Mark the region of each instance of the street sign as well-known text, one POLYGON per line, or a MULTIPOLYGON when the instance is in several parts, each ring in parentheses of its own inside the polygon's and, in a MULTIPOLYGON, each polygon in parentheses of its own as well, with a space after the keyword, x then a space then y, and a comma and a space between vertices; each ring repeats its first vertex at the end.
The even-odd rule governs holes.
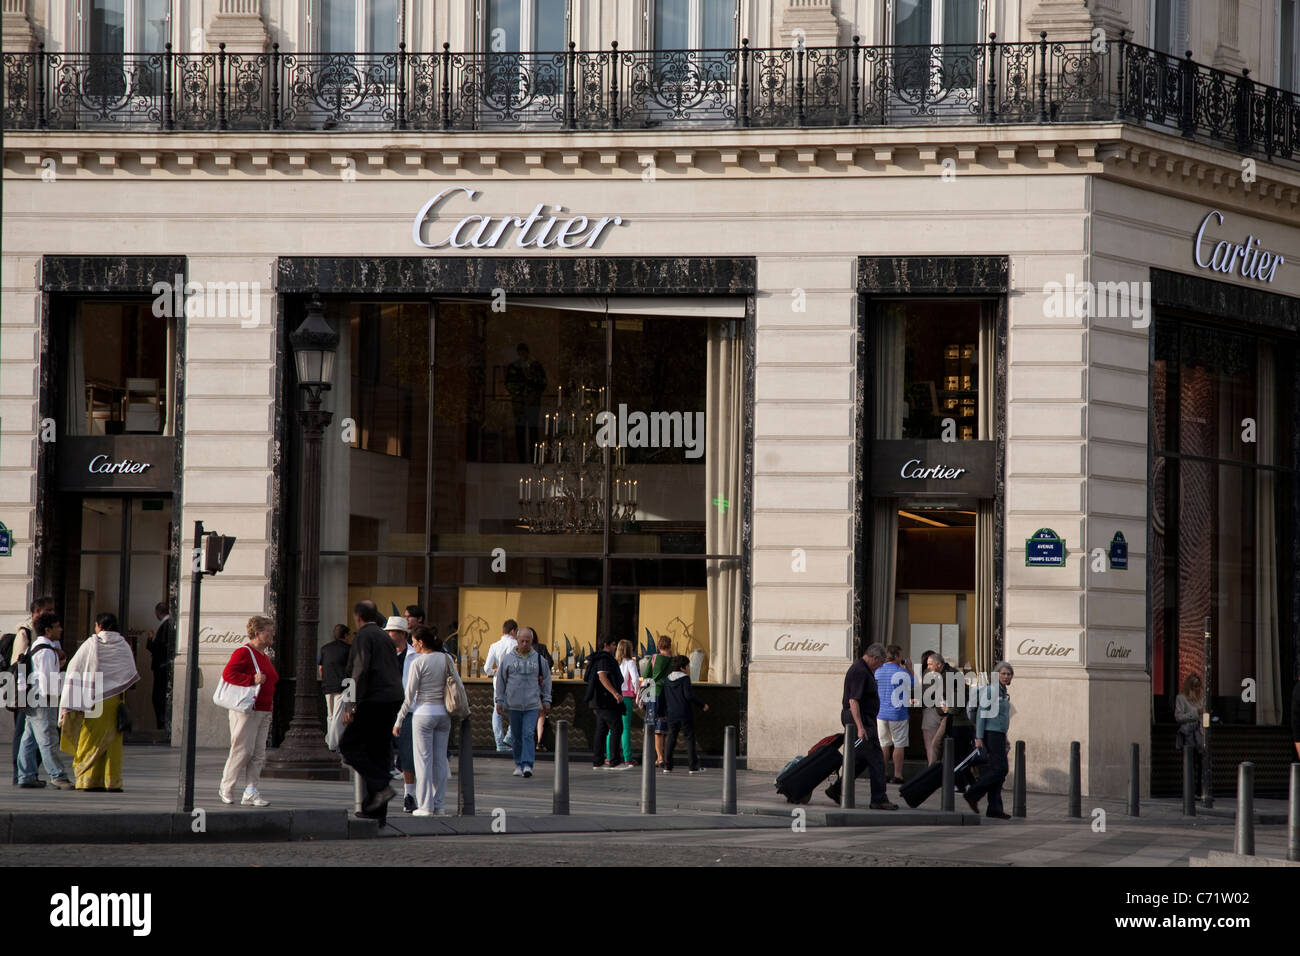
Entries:
POLYGON ((1109 547, 1109 565, 1111 569, 1126 570, 1128 566, 1128 557, 1126 540, 1122 532, 1116 531, 1109 547))
POLYGON ((12 532, 0 521, 0 556, 11 556, 12 552, 12 532))
POLYGON ((1050 528, 1041 528, 1030 539, 1026 539, 1026 552, 1025 565, 1041 567, 1061 567, 1065 565, 1065 541, 1050 528))

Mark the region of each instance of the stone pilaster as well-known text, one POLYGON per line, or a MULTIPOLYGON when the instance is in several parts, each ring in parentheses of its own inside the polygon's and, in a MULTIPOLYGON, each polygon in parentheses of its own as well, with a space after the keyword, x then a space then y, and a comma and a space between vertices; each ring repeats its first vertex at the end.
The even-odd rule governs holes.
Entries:
POLYGON ((802 35, 806 47, 822 47, 839 45, 840 39, 839 26, 831 0, 789 0, 782 22, 782 37, 789 42, 802 35))
POLYGON ((0 30, 3 52, 9 53, 28 52, 34 49, 37 43, 37 37, 27 13, 27 0, 3 0, 3 4, 0 8, 0 30))
POLYGON ((1033 10, 1025 20, 1029 35, 1023 39, 1035 39, 1041 31, 1046 31, 1050 40, 1077 40, 1089 38, 1092 30, 1097 27, 1104 29, 1108 37, 1117 37, 1120 29, 1133 30, 1126 12, 1120 8, 1119 0, 1036 0, 1033 10))
POLYGON ((216 50, 219 44, 224 42, 228 50, 234 52, 265 52, 270 44, 270 38, 259 9, 259 0, 219 0, 219 6, 206 31, 205 42, 207 50, 216 50))
POLYGON ((1239 73, 1247 63, 1238 48, 1238 35, 1240 15, 1239 0, 1220 0, 1219 6, 1218 43, 1213 56, 1212 67, 1232 73, 1239 73))

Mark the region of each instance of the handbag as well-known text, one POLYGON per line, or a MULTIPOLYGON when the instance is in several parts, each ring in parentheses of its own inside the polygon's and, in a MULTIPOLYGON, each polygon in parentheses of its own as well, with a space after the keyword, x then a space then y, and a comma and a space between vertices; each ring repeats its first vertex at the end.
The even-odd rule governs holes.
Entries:
POLYGON ((462 718, 470 716, 470 709, 465 689, 457 672, 454 659, 449 655, 445 655, 447 659, 447 666, 445 679, 444 704, 449 715, 462 718))
MULTIPOLYGON (((226 709, 242 712, 250 712, 253 708, 259 688, 257 684, 243 686, 231 684, 222 677, 219 682, 213 696, 213 702, 217 705, 226 709)), ((248 648, 256 673, 261 673, 251 647, 248 648)))
POLYGON ((126 703, 124 694, 120 699, 119 705, 116 717, 116 728, 119 733, 129 733, 132 729, 132 718, 126 703))
POLYGON ((343 733, 346 728, 341 719, 348 708, 346 702, 338 701, 329 717, 326 736, 326 747, 332 752, 338 752, 343 733))

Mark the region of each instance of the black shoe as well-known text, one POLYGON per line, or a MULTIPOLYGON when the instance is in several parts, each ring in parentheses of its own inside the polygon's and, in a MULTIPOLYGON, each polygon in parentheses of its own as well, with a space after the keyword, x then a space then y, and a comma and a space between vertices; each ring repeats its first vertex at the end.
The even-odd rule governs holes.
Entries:
POLYGON ((414 811, 417 807, 416 801, 413 795, 408 794, 404 797, 403 806, 404 812, 410 813, 414 811))
POLYGON ((21 782, 17 785, 21 788, 43 788, 47 786, 46 780, 35 779, 30 781, 21 782))
POLYGON ((972 811, 978 814, 979 812, 978 799, 973 797, 968 794, 962 794, 965 801, 970 807, 972 811))
POLYGON ((897 810, 899 809, 897 805, 887 800, 883 801, 869 803, 869 808, 875 810, 897 810))
POLYGON ((1008 820, 1012 817, 1004 812, 994 812, 990 811, 985 814, 989 818, 1004 820, 1008 820))
POLYGON ((824 792, 827 797, 837 806, 840 804, 841 796, 841 787, 838 781, 828 786, 824 792))
POLYGON ((379 818, 381 813, 386 815, 387 803, 397 795, 391 789, 385 788, 372 796, 363 804, 362 813, 368 817, 379 818))

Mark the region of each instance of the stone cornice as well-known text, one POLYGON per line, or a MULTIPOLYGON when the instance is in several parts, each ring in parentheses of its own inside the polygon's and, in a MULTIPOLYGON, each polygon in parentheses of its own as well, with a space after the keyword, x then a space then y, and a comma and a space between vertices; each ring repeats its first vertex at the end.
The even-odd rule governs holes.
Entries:
POLYGON ((518 134, 514 133, 230 133, 8 132, 4 142, 5 179, 10 183, 50 174, 61 178, 126 180, 144 178, 307 181, 341 178, 362 180, 531 179, 584 177, 598 180, 643 179, 652 165, 655 177, 697 179, 756 177, 817 178, 1027 174, 1098 175, 1142 188, 1232 206, 1249 214, 1294 220, 1300 201, 1300 171, 1255 157, 1254 182, 1243 181, 1245 159, 1234 152, 1124 123, 1038 125, 640 131, 518 134))

